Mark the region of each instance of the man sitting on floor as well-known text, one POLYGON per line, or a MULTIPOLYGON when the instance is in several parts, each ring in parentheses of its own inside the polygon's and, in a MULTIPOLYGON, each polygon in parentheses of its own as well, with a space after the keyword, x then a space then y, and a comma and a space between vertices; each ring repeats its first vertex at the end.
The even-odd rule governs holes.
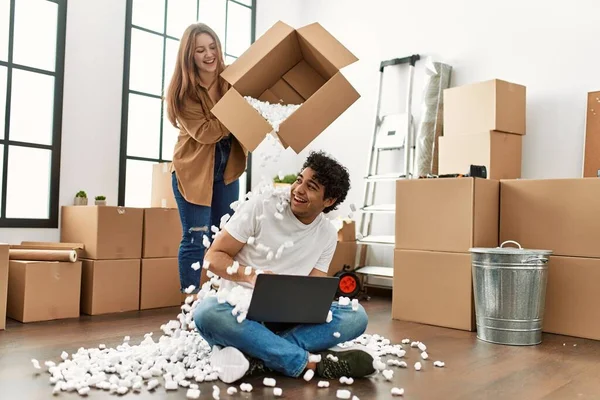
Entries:
MULTIPOLYGON (((210 263, 209 270, 222 278, 220 290, 230 290, 237 285, 253 286, 256 280, 256 268, 268 273, 324 277, 327 272, 337 244, 337 233, 335 227, 323 214, 334 210, 346 198, 350 185, 348 172, 341 164, 321 152, 311 152, 290 191, 289 204, 284 207, 277 203, 277 197, 269 195, 254 195, 239 208, 214 241, 204 258, 210 263), (265 248, 277 249, 287 242, 294 245, 273 257, 273 252, 265 254, 265 248), (228 274, 227 270, 235 261, 239 263, 238 273, 228 274), (247 265, 253 268, 251 275, 246 274, 247 265)), ((354 312, 351 306, 341 306, 335 301, 330 307, 333 319, 328 323, 299 325, 283 330, 271 329, 262 323, 245 319, 240 324, 232 314, 233 307, 227 302, 220 304, 216 297, 206 297, 197 307, 194 313, 194 322, 200 333, 211 346, 219 346, 211 357, 212 366, 220 368, 219 377, 223 382, 229 383, 267 368, 291 377, 298 377, 310 370, 318 376, 334 380, 343 376, 358 378, 374 373, 373 358, 368 352, 356 349, 335 351, 327 350, 341 343, 352 340, 363 334, 369 319, 362 305, 354 312), (321 361, 316 363, 309 360, 309 355, 321 355, 321 361), (327 353, 336 356, 328 358, 327 353)))

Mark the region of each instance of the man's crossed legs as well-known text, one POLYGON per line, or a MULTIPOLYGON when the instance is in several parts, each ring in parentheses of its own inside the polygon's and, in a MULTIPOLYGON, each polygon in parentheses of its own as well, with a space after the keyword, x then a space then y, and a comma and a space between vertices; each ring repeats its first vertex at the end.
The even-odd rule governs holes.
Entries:
POLYGON ((342 376, 351 377, 362 377, 374 373, 373 358, 367 351, 353 350, 335 352, 327 350, 337 345, 356 338, 365 332, 368 321, 367 313, 360 304, 355 312, 351 306, 341 306, 336 302, 331 304, 332 319, 330 323, 297 325, 284 331, 275 333, 261 323, 246 319, 240 324, 232 314, 233 307, 227 303, 219 304, 215 296, 204 299, 196 308, 194 315, 194 321, 201 335, 211 346, 223 346, 229 359, 233 359, 228 367, 239 366, 219 373, 221 380, 232 382, 242 378, 248 370, 248 361, 240 352, 264 362, 265 367, 291 377, 299 377, 306 369, 315 369, 316 375, 331 379, 336 379, 342 376), (310 354, 321 355, 321 362, 312 368, 308 358, 310 354), (336 357, 326 358, 327 353, 336 357), (340 333, 339 337, 334 336, 335 331, 340 333))

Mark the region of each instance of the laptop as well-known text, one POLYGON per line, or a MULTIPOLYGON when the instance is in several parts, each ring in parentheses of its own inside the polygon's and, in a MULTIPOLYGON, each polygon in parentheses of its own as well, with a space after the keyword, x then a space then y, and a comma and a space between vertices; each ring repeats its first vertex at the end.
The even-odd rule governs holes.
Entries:
POLYGON ((316 324, 325 323, 338 287, 339 277, 318 277, 289 275, 261 274, 257 277, 246 319, 268 323, 316 324))

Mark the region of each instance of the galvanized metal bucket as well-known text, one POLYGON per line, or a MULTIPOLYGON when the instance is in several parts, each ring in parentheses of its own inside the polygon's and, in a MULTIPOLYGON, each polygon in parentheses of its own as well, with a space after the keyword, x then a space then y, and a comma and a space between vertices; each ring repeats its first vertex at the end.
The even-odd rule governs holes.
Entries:
POLYGON ((506 241, 498 248, 471 248, 473 282, 477 330, 478 339, 488 342, 509 345, 536 345, 542 342, 542 328, 545 303, 548 267, 547 263, 553 251, 523 249, 519 243, 512 241, 506 241), (516 244, 518 248, 504 246, 509 243, 516 244))

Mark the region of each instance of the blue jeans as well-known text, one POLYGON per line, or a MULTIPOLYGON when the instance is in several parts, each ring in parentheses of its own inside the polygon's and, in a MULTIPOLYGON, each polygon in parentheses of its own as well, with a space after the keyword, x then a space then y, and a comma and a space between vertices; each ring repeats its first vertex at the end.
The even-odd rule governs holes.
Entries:
POLYGON ((330 323, 316 324, 301 324, 280 332, 275 333, 262 323, 246 319, 240 324, 231 312, 233 308, 228 303, 218 304, 216 297, 209 297, 200 302, 194 312, 194 321, 201 335, 211 346, 216 345, 224 347, 232 346, 249 356, 262 360, 266 367, 291 377, 299 377, 305 369, 308 362, 308 355, 323 351, 335 346, 340 343, 354 339, 364 333, 369 319, 364 309, 360 304, 357 311, 353 311, 351 305, 341 306, 336 302, 332 302, 331 309, 333 318, 330 323), (338 332, 342 335, 338 338, 333 336, 333 332, 338 332))
POLYGON ((209 228, 213 225, 219 227, 222 216, 228 213, 233 216, 233 211, 229 205, 239 199, 239 179, 227 185, 224 182, 223 177, 231 146, 231 137, 220 140, 216 145, 214 172, 213 195, 210 207, 193 204, 185 200, 178 189, 176 173, 172 173, 172 185, 175 198, 178 208, 182 226, 182 237, 178 253, 178 262, 181 288, 182 292, 192 284, 196 287, 194 293, 198 292, 200 284, 200 277, 202 269, 196 271, 190 266, 197 261, 202 265, 205 251, 203 244, 203 234, 210 239, 213 234, 209 228))

